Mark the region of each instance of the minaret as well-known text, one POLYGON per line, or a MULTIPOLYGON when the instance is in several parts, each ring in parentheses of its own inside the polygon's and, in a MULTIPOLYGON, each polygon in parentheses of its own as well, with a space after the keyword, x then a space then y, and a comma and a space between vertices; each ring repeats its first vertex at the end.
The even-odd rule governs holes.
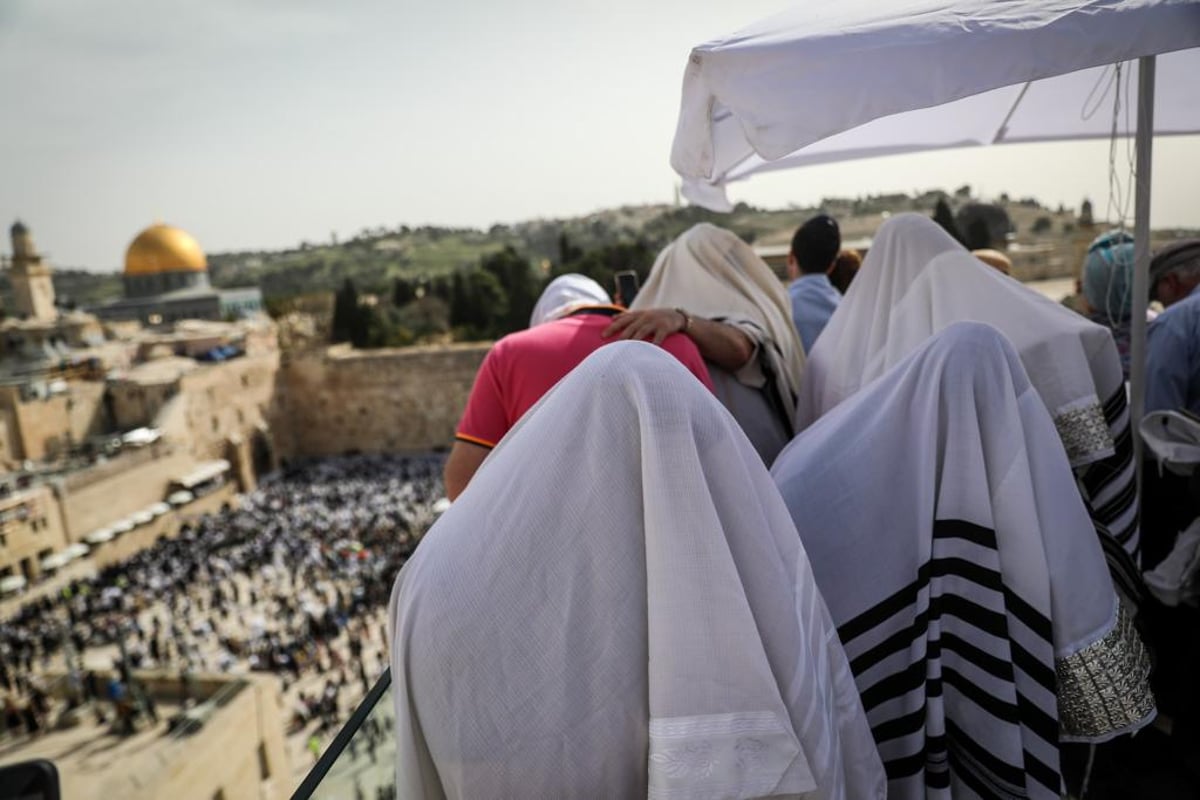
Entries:
POLYGON ((18 220, 10 228, 13 255, 11 260, 10 279, 14 296, 14 304, 17 315, 39 321, 52 322, 58 318, 55 306, 55 295, 49 266, 36 251, 32 237, 27 227, 18 220))

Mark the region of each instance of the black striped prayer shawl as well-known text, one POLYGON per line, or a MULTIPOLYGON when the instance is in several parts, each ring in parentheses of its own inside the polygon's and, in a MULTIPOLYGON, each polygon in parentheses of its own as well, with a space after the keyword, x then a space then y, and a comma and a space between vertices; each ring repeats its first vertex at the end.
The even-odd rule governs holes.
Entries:
MULTIPOLYGON (((1059 741, 1099 741, 1146 724, 1154 714, 1145 650, 1108 577, 1105 561, 1129 556, 1106 532, 1097 544, 1096 509, 1086 506, 1050 415, 1035 393, 1011 344, 994 328, 974 323, 955 323, 935 334, 915 352, 813 424, 783 451, 771 471, 799 530, 844 647, 889 779, 889 798, 1059 798, 1061 789, 1059 741)), ((1094 497, 1117 496, 1097 478, 1094 497)), ((1114 400, 1107 406, 1118 423, 1121 404, 1114 400)))

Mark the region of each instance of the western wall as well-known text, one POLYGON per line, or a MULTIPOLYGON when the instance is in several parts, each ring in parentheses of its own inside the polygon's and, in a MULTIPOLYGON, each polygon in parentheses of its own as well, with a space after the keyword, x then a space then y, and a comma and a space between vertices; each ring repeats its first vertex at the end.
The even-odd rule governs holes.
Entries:
POLYGON ((450 444, 478 368, 490 345, 483 342, 448 346, 356 351, 343 347, 285 357, 280 368, 272 426, 275 446, 282 458, 322 456, 354 452, 423 451, 450 444))

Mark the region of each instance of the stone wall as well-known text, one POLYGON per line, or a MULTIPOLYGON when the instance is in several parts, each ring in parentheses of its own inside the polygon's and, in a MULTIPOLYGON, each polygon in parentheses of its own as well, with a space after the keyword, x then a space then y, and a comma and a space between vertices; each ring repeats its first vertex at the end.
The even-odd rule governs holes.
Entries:
MULTIPOLYGON (((155 419, 162 409, 179 391, 180 374, 167 374, 158 380, 132 380, 120 379, 110 381, 108 386, 116 430, 127 431, 135 428, 155 425, 155 419)), ((180 373, 184 371, 181 365, 180 373)))
POLYGON ((170 482, 187 474, 194 467, 194 460, 185 450, 165 451, 158 458, 146 458, 139 452, 131 453, 128 459, 122 458, 72 475, 62 490, 61 501, 68 538, 72 541, 81 540, 89 533, 163 500, 167 495, 170 482))
POLYGON ((249 440, 257 432, 271 427, 270 422, 275 407, 280 359, 279 354, 273 352, 255 356, 246 356, 186 374, 180 380, 180 396, 186 400, 185 416, 189 433, 188 438, 192 453, 198 460, 228 458, 230 440, 249 440))
MULTIPOLYGON (((161 738, 145 751, 125 758, 96 796, 148 800, 167 797, 173 800, 281 800, 290 794, 290 769, 285 748, 285 712, 275 678, 247 674, 234 679, 212 676, 197 676, 194 689, 221 704, 198 732, 186 737, 161 738)), ((157 697, 173 694, 173 676, 156 676, 151 673, 136 674, 147 686, 157 697)))
MULTIPOLYGON (((57 479, 53 496, 46 492, 55 531, 35 536, 45 545, 0 553, 0 566, 21 570, 21 560, 49 548, 56 550, 166 498, 172 481, 186 475, 198 461, 224 457, 232 463, 231 478, 244 490, 253 489, 257 475, 280 459, 360 452, 424 451, 449 444, 488 343, 441 347, 356 351, 340 347, 288 359, 281 366, 279 354, 273 352, 200 368, 160 384, 150 382, 135 394, 135 385, 120 385, 114 404, 127 425, 151 423, 162 427, 164 440, 150 447, 126 451, 114 459, 57 479)), ((51 439, 50 428, 80 438, 103 417, 103 384, 73 383, 71 394, 25 402, 12 392, 7 396, 13 431, 32 441, 51 439)), ((92 560, 101 565, 125 558, 163 535, 173 536, 180 522, 171 515, 97 547, 92 560)), ((182 517, 218 509, 238 487, 231 485, 180 510, 182 517)), ((3 421, 4 398, 0 396, 0 425, 3 421)))
POLYGON ((236 499, 236 488, 231 482, 210 493, 186 505, 154 519, 150 523, 136 527, 133 531, 122 534, 108 542, 97 545, 91 545, 90 560, 98 570, 126 560, 152 545, 160 538, 174 538, 185 524, 194 523, 201 515, 217 513, 225 505, 232 505, 236 499))
POLYGON ((8 449, 16 457, 37 461, 65 454, 70 444, 77 444, 92 436, 103 432, 105 427, 104 396, 104 384, 97 382, 71 380, 66 393, 42 398, 22 398, 18 387, 5 387, 0 394, 0 407, 10 413, 17 438, 15 442, 8 442, 8 449))
POLYGON ((18 492, 0 501, 0 573, 22 575, 31 580, 40 574, 40 554, 50 551, 60 552, 68 543, 57 501, 50 489, 43 486, 18 492))
POLYGON ((17 469, 23 458, 15 411, 9 408, 0 408, 0 467, 5 471, 13 471, 17 469))
POLYGON ((275 412, 282 424, 276 426, 276 442, 283 457, 302 457, 339 454, 351 451, 371 452, 420 451, 450 444, 478 368, 489 347, 488 343, 437 347, 420 347, 390 350, 353 351, 343 347, 287 359, 281 370, 281 388, 275 412))

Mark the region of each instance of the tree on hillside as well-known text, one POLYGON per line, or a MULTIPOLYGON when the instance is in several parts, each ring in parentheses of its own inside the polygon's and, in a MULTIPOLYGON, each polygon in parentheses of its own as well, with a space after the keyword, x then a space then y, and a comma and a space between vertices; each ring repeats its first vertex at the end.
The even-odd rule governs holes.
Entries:
POLYGON ((960 244, 964 243, 963 237, 955 221, 953 213, 950 208, 944 197, 938 199, 932 219, 960 244))
POLYGON ((428 286, 427 294, 438 298, 448 303, 450 299, 451 289, 451 282, 444 277, 439 276, 431 281, 428 286))
POLYGON ((970 250, 983 249, 987 249, 993 247, 992 236, 986 221, 978 216, 970 220, 967 230, 965 246, 970 250))
POLYGON ((961 207, 956 214, 956 223, 963 234, 965 246, 969 249, 977 249, 995 247, 1005 247, 1008 235, 1013 229, 1010 216, 1003 207, 993 204, 972 202, 961 207))
POLYGON ((538 290, 530 265, 512 246, 506 246, 501 250, 484 258, 480 265, 483 271, 495 277, 505 296, 505 312, 498 317, 500 328, 497 333, 501 334, 516 331, 527 327, 530 315, 537 300, 538 290))
POLYGON ((561 265, 569 263, 583 256, 583 250, 572 244, 565 230, 558 236, 558 256, 557 263, 561 265))
POLYGON ((351 341, 360 313, 359 299, 357 290, 352 280, 346 277, 341 289, 336 293, 331 333, 331 342, 336 343, 351 341))
POLYGON ((638 274, 640 281, 644 283, 648 276, 658 249, 642 238, 634 242, 621 242, 589 250, 576 260, 566 264, 557 265, 554 269, 554 276, 570 273, 582 274, 594 280, 611 292, 614 274, 619 271, 634 270, 638 274))
POLYGON ((452 324, 463 328, 471 338, 495 338, 503 334, 504 321, 509 311, 508 298, 503 286, 492 272, 482 269, 474 269, 465 275, 463 281, 463 292, 460 302, 460 318, 456 321, 452 319, 452 324))
POLYGON ((471 324, 469 317, 470 310, 467 294, 466 280, 462 271, 456 271, 452 277, 450 297, 448 304, 448 318, 452 326, 462 326, 471 324))
POLYGON ((416 299, 416 286, 411 282, 404 278, 396 278, 393 285, 392 301, 395 307, 401 308, 416 299))

